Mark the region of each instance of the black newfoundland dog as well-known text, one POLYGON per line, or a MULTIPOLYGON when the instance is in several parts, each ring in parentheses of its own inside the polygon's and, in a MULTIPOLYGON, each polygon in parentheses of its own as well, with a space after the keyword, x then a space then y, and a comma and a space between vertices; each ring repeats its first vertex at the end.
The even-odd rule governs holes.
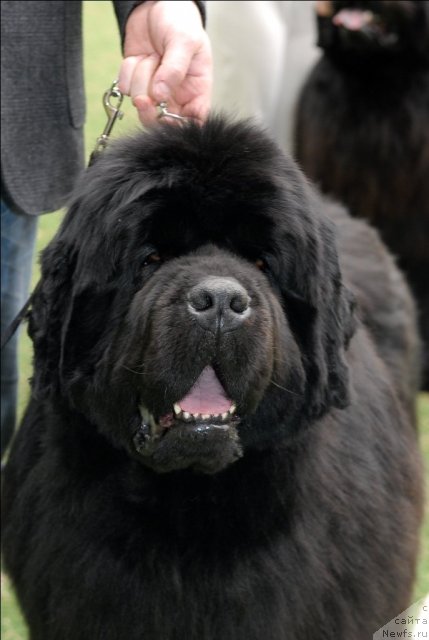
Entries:
POLYGON ((4 473, 3 559, 35 640, 364 640, 410 603, 421 511, 420 461, 416 442, 413 401, 417 385, 417 346, 412 302, 401 276, 373 231, 318 195, 291 160, 283 155, 264 133, 246 123, 230 123, 216 116, 203 125, 160 125, 156 130, 115 144, 86 172, 58 235, 43 253, 42 276, 29 322, 36 355, 31 401, 4 473))
POLYGON ((398 259, 399 264, 406 274, 419 304, 421 331, 426 344, 422 388, 429 389, 429 2, 423 0, 341 1, 319 3, 319 44, 325 52, 311 73, 303 89, 298 107, 296 133, 296 157, 307 175, 319 184, 322 191, 333 195, 347 205, 352 214, 370 220, 380 231, 383 239, 398 259))

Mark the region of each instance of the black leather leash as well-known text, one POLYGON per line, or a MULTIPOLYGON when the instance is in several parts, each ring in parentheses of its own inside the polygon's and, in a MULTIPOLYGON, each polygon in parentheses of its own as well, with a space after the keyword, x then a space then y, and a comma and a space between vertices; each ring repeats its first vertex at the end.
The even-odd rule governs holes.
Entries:
POLYGON ((37 285, 36 287, 28 299, 25 304, 16 316, 3 333, 1 339, 1 351, 13 336, 19 326, 24 320, 28 318, 28 312, 37 291, 38 287, 37 285))

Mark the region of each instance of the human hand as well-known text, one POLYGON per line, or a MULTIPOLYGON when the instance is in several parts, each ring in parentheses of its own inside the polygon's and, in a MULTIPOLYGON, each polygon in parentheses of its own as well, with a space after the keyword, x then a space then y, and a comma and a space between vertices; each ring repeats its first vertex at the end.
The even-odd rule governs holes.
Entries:
POLYGON ((118 86, 123 93, 130 95, 143 124, 148 125, 154 122, 157 116, 156 105, 163 101, 167 102, 169 111, 185 117, 194 117, 201 121, 207 116, 210 105, 212 81, 212 59, 209 39, 203 27, 200 13, 196 4, 191 0, 148 0, 134 9, 127 20, 124 47, 124 58, 120 69, 118 86))

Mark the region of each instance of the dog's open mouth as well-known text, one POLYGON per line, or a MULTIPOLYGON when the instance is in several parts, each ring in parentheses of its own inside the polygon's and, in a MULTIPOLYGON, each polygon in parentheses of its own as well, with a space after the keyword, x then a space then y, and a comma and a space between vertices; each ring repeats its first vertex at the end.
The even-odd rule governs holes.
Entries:
POLYGON ((150 426, 150 435, 154 437, 163 435, 169 430, 181 425, 188 425, 191 430, 203 431, 208 428, 228 429, 231 424, 239 422, 239 418, 236 414, 236 403, 229 398, 211 366, 206 366, 188 393, 180 400, 173 404, 172 411, 156 417, 143 404, 139 408, 143 423, 150 426))
POLYGON ((174 403, 171 411, 158 416, 153 415, 145 406, 140 405, 141 425, 132 438, 135 450, 148 466, 160 472, 165 472, 187 468, 206 473, 216 473, 241 457, 243 452, 237 427, 241 420, 236 411, 236 404, 227 394, 211 366, 206 366, 188 393, 181 399, 174 403))
POLYGON ((351 31, 359 31, 374 25, 377 23, 377 17, 372 11, 355 9, 343 9, 333 16, 333 23, 337 26, 342 27, 351 31))
POLYGON ((382 17, 369 10, 362 10, 353 8, 351 9, 343 9, 334 15, 332 21, 334 25, 342 29, 349 34, 360 34, 367 39, 372 40, 383 46, 387 46, 396 44, 398 38, 397 34, 390 30, 382 17))

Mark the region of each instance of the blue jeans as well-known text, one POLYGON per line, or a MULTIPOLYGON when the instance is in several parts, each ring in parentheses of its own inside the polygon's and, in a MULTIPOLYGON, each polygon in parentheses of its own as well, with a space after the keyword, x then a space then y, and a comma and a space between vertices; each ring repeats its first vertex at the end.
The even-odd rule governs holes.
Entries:
MULTIPOLYGON (((15 213, 1 200, 1 331, 2 335, 23 306, 27 299, 32 267, 32 263, 37 227, 37 216, 28 216, 15 213)), ((1 357, 1 456, 5 452, 15 430, 17 409, 18 379, 18 330, 2 350, 1 357)))

